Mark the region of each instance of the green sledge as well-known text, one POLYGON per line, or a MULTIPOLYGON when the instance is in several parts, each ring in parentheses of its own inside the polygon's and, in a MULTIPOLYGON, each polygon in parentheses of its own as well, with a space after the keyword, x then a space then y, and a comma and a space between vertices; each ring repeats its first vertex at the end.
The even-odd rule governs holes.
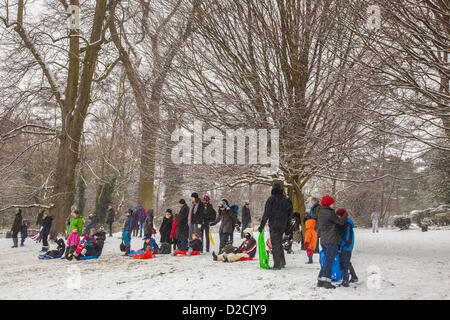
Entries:
POLYGON ((264 231, 263 229, 259 235, 258 242, 258 251, 259 257, 260 267, 264 269, 270 269, 269 262, 269 258, 266 251, 265 246, 264 235, 264 231))

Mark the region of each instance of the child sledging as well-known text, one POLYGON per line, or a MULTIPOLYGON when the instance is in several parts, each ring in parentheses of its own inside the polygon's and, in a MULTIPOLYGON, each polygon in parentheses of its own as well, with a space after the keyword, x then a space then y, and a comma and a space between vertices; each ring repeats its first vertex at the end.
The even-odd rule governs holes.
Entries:
POLYGON ((229 253, 225 252, 219 253, 217 256, 213 250, 213 254, 212 252, 214 262, 215 261, 232 262, 248 260, 252 260, 255 256, 257 248, 257 244, 255 239, 253 237, 253 231, 250 227, 244 230, 244 235, 245 239, 239 248, 235 248, 231 251, 232 250, 226 249, 229 253))

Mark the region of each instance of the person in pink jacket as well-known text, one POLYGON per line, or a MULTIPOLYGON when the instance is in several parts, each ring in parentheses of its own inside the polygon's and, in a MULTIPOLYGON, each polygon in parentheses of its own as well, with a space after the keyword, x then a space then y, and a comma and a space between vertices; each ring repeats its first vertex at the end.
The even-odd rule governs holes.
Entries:
POLYGON ((71 261, 73 254, 81 242, 78 232, 77 228, 73 228, 72 231, 67 240, 67 243, 65 255, 62 257, 71 261))

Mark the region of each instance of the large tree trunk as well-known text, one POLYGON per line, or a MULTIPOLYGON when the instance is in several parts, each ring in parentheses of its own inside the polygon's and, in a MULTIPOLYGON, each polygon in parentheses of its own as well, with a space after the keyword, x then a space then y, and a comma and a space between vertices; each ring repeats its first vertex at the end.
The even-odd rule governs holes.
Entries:
POLYGON ((139 192, 138 201, 147 209, 153 209, 154 203, 154 185, 155 165, 156 143, 156 136, 154 128, 149 124, 151 123, 149 117, 141 113, 142 128, 141 149, 140 180, 139 178, 139 192))

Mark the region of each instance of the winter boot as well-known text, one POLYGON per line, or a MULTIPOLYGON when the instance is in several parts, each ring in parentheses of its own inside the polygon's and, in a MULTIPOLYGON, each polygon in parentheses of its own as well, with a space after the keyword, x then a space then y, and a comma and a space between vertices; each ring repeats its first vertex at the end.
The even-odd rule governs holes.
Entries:
POLYGON ((318 280, 317 285, 317 287, 323 287, 324 285, 324 281, 320 280, 318 280))
POLYGON ((223 260, 224 264, 226 262, 228 262, 227 255, 225 253, 221 256, 223 256, 223 260))
POLYGON ((308 257, 308 262, 305 263, 307 264, 313 264, 312 256, 310 257, 308 257))
POLYGON ((330 283, 332 282, 324 281, 323 286, 324 288, 329 289, 333 289, 337 288, 335 286, 330 283))
POLYGON ((125 250, 125 252, 123 256, 128 256, 130 252, 130 247, 126 247, 125 250))
POLYGON ((217 256, 213 250, 212 254, 213 258, 213 261, 217 261, 217 256))
POLYGON ((13 246, 10 248, 14 248, 18 247, 18 238, 13 238, 13 246))
POLYGON ((353 283, 357 283, 358 282, 358 278, 356 277, 352 277, 350 281, 348 282, 353 283))
POLYGON ((344 287, 349 287, 349 282, 342 282, 341 286, 344 287))
POLYGON ((47 252, 49 248, 50 247, 43 246, 41 250, 41 252, 47 252))

